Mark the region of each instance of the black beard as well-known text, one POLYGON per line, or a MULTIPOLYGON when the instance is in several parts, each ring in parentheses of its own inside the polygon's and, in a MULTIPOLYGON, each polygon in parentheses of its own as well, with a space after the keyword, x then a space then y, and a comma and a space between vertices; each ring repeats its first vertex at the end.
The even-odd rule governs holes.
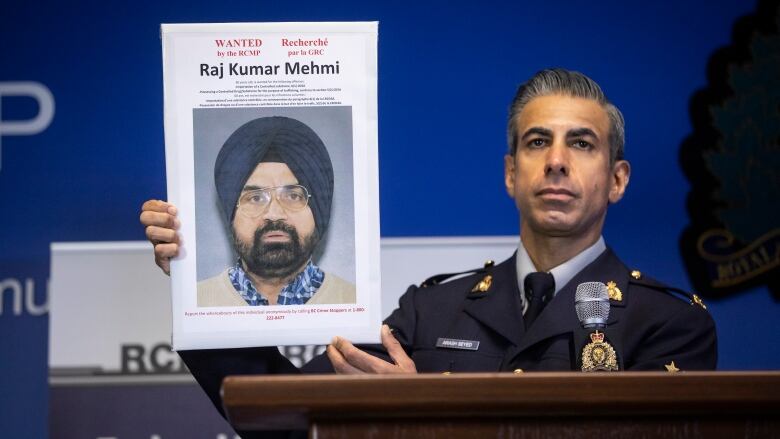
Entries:
POLYGON ((280 279, 288 277, 295 273, 308 261, 312 254, 317 241, 316 236, 316 230, 302 241, 296 229, 282 220, 266 221, 263 227, 259 228, 255 231, 253 243, 251 248, 234 236, 234 243, 236 250, 248 271, 262 278, 271 279, 280 279), (290 242, 275 242, 269 243, 263 242, 263 235, 272 231, 281 231, 287 233, 290 237, 290 242))

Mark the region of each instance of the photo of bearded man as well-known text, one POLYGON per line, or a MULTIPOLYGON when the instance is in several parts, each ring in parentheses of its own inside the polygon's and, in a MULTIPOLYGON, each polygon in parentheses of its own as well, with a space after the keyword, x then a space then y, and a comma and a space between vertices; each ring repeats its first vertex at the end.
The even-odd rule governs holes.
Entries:
MULTIPOLYGON (((321 268, 317 263, 329 228, 334 196, 334 171, 329 152, 320 136, 308 125, 292 117, 274 115, 251 119, 232 132, 221 146, 213 162, 213 179, 218 207, 232 246, 233 261, 216 275, 200 280, 197 287, 197 303, 199 307, 289 305, 356 303, 355 283, 321 268)), ((210 256, 199 244, 198 255, 210 256)))

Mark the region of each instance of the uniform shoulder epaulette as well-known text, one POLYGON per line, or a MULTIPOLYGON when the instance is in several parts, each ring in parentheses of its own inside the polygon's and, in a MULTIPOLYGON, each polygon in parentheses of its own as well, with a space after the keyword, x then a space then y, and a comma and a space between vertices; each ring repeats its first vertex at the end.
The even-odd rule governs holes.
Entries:
POLYGON ((439 274, 432 276, 428 278, 420 284, 420 287, 423 288, 437 285, 447 280, 457 276, 465 275, 486 273, 488 269, 493 267, 495 263, 491 260, 485 261, 485 263, 483 268, 468 270, 460 272, 449 273, 439 274))
POLYGON ((641 285, 655 290, 662 291, 688 302, 692 305, 697 305, 704 309, 707 309, 706 305, 698 295, 678 288, 669 286, 655 280, 644 275, 638 270, 631 270, 629 283, 634 284, 641 285))

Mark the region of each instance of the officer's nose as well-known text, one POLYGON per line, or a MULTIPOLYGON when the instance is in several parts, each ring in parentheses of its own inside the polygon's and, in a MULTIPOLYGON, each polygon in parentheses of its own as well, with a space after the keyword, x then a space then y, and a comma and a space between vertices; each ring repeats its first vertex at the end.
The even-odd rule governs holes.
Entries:
POLYGON ((570 151, 564 141, 556 141, 547 151, 545 166, 545 175, 559 175, 568 176, 570 171, 570 151))

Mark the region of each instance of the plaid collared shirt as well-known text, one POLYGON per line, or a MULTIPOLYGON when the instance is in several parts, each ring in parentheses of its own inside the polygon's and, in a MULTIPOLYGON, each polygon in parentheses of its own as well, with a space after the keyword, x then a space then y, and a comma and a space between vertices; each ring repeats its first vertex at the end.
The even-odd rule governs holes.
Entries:
MULTIPOLYGON (((316 292, 321 285, 324 279, 324 272, 310 260, 302 271, 289 283, 283 287, 278 298, 278 305, 301 305, 306 303, 316 292)), ((234 288, 250 306, 265 306, 269 305, 268 299, 260 292, 256 290, 249 277, 241 266, 240 260, 235 265, 228 270, 228 276, 234 288)))

